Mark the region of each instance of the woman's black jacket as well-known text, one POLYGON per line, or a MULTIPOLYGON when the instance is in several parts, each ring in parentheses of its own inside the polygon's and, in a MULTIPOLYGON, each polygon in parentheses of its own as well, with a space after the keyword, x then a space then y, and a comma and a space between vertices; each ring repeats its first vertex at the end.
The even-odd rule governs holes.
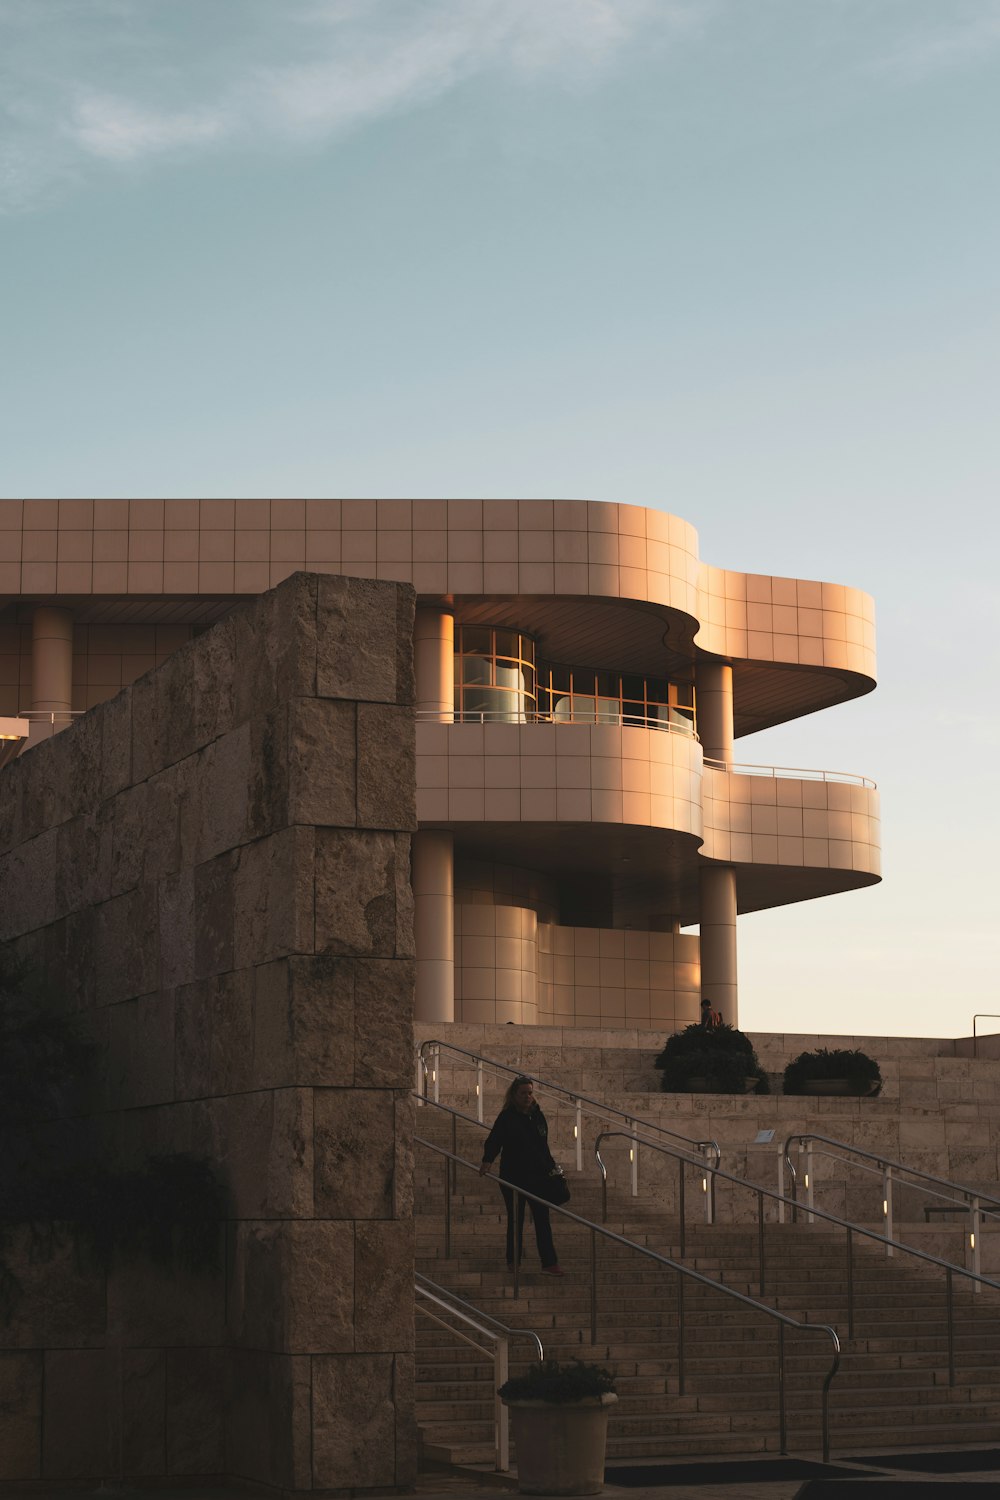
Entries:
POLYGON ((527 1113, 522 1113, 513 1106, 504 1109, 495 1121, 483 1148, 483 1160, 491 1164, 500 1153, 500 1174, 501 1178, 529 1191, 536 1191, 555 1164, 548 1145, 546 1119, 537 1101, 527 1113))

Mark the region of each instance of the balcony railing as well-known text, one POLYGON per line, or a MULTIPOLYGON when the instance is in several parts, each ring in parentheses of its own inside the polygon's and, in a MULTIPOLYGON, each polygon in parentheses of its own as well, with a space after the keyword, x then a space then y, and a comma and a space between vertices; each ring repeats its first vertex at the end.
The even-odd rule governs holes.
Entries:
POLYGON ((571 724, 578 725, 645 728, 682 735, 686 738, 698 740, 693 726, 667 721, 656 720, 628 714, 613 716, 604 714, 600 719, 582 718, 564 719, 532 711, 517 712, 460 710, 449 711, 417 709, 416 714, 417 721, 447 724, 507 724, 511 725, 546 724, 560 727, 571 724))
POLYGON ((705 768, 736 774, 776 779, 791 779, 839 783, 859 786, 872 790, 877 789, 877 783, 872 779, 856 773, 805 768, 785 767, 725 762, 717 759, 704 757, 705 768))

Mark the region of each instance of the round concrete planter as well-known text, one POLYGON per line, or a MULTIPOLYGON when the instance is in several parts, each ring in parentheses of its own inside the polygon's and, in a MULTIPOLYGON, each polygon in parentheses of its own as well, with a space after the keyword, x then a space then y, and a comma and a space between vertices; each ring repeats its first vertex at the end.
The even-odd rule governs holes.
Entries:
POLYGON ((600 1494, 603 1490, 605 1451, 609 1409, 618 1399, 616 1393, 607 1393, 568 1403, 555 1403, 538 1400, 517 1400, 505 1402, 510 1407, 517 1457, 518 1486, 521 1494, 569 1496, 600 1494))

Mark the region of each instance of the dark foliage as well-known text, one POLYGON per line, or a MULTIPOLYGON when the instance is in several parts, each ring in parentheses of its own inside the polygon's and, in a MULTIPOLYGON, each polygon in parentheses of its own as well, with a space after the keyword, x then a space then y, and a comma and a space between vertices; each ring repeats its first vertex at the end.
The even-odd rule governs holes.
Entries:
POLYGON ((661 1071, 661 1090, 669 1092, 688 1091, 692 1079, 704 1079, 706 1093, 744 1093, 747 1079, 756 1079, 755 1093, 768 1093, 768 1083, 748 1037, 736 1028, 725 1024, 709 1029, 696 1022, 668 1039, 663 1050, 655 1060, 655 1067, 661 1071))
POLYGON ((557 1404, 563 1404, 615 1391, 614 1378, 608 1370, 600 1366, 577 1360, 561 1364, 555 1360, 548 1360, 531 1366, 526 1374, 508 1379, 499 1389, 500 1396, 508 1400, 539 1400, 557 1404))
POLYGON ((79 1256, 106 1270, 114 1254, 146 1258, 161 1266, 205 1270, 217 1268, 220 1225, 227 1213, 226 1191, 208 1162, 187 1154, 149 1156, 139 1167, 128 1169, 117 1163, 107 1119, 96 1111, 98 1052, 77 1016, 60 1014, 45 994, 30 990, 21 975, 8 969, 0 974, 0 1317, 9 1318, 19 1293, 17 1278, 3 1253, 15 1227, 30 1226, 32 1256, 44 1260, 60 1244, 72 1241, 79 1256))
POLYGON ((802 1053, 787 1065, 784 1073, 783 1090, 787 1095, 801 1094, 803 1084, 814 1080, 847 1079, 853 1093, 860 1095, 877 1094, 883 1085, 879 1064, 862 1050, 820 1048, 802 1053))

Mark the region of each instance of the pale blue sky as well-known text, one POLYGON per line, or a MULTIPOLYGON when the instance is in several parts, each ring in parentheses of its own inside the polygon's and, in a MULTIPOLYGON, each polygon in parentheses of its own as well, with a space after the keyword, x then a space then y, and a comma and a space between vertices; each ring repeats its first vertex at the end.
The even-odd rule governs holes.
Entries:
POLYGON ((659 505, 695 523, 707 561, 736 568, 835 579, 868 589, 878 599, 881 688, 870 699, 740 742, 742 759, 865 771, 883 788, 885 883, 878 889, 744 919, 741 940, 742 1021, 758 1029, 966 1032, 974 1009, 1000 1011, 997 928, 998 532, 1000 314, 1000 2, 985 0, 0 0, 0 490, 5 496, 570 495, 659 505))

